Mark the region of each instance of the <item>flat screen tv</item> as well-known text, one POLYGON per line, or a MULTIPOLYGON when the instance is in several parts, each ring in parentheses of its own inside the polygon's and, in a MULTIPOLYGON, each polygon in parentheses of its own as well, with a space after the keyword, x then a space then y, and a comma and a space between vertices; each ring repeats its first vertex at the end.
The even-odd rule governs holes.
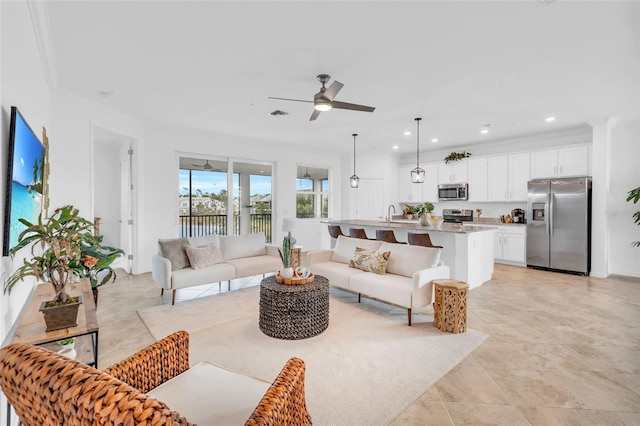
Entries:
POLYGON ((22 115, 15 106, 11 106, 11 113, 8 149, 8 162, 6 184, 6 192, 3 241, 3 256, 8 256, 11 248, 17 244, 20 233, 24 231, 25 227, 18 219, 23 218, 33 223, 38 221, 38 216, 42 210, 46 159, 46 148, 32 130, 22 115))

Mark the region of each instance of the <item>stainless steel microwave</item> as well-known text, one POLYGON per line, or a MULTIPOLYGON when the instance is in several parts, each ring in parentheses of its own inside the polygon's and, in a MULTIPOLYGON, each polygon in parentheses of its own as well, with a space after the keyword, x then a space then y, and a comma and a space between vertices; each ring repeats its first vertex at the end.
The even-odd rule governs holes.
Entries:
POLYGON ((455 183, 453 184, 442 184, 438 185, 438 201, 446 201, 457 200, 464 201, 468 200, 468 183, 455 183))

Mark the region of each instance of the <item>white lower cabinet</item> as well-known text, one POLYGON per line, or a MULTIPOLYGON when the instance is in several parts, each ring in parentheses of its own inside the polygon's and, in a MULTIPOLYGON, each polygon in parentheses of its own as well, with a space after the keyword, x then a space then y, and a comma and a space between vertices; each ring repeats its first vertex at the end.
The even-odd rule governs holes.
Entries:
POLYGON ((494 229, 494 258, 495 262, 526 266, 526 226, 511 225, 513 226, 500 226, 494 229))

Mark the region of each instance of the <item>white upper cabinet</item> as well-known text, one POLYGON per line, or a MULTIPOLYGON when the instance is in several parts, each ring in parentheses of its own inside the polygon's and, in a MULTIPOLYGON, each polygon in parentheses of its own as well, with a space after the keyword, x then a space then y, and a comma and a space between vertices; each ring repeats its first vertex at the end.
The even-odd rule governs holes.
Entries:
POLYGON ((565 177, 568 176, 583 176, 589 174, 589 158, 587 146, 579 146, 575 147, 569 147, 531 153, 531 178, 565 177))
POLYGON ((424 202, 428 201, 433 203, 438 201, 438 167, 437 163, 431 163, 422 165, 425 171, 425 181, 422 185, 422 201, 424 202))
POLYGON ((415 168, 415 165, 401 166, 398 169, 398 194, 399 202, 406 202, 410 203, 419 201, 422 197, 422 190, 420 184, 413 184, 411 181, 411 170, 415 168))
POLYGON ((462 160, 456 161, 448 163, 442 162, 438 163, 438 184, 453 183, 464 183, 468 181, 468 175, 467 166, 468 162, 467 158, 462 160))
POLYGON ((502 156, 490 157, 487 159, 488 193, 488 201, 527 201, 527 182, 529 178, 529 153, 523 154, 515 154, 507 156, 502 156))
POLYGON ((467 164, 469 189, 469 201, 488 201, 488 175, 487 158, 478 158, 476 159, 469 159, 467 164))
POLYGON ((420 184, 411 182, 411 170, 415 169, 415 165, 400 166, 398 178, 398 194, 399 202, 405 202, 409 204, 418 204, 426 201, 437 202, 438 168, 436 163, 420 164, 425 171, 425 182, 420 184))

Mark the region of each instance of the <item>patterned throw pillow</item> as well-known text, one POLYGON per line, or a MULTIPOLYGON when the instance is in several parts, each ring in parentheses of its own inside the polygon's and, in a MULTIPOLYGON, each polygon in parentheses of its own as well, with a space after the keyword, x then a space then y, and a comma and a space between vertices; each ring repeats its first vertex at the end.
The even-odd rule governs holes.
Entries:
POLYGON ((190 246, 186 248, 186 253, 189 259, 192 268, 197 269, 207 267, 224 261, 223 256, 218 246, 214 244, 196 247, 190 246))
POLYGON ((386 274, 386 271, 391 251, 381 252, 373 250, 368 250, 360 247, 356 247, 353 257, 350 262, 350 267, 378 274, 386 274))

